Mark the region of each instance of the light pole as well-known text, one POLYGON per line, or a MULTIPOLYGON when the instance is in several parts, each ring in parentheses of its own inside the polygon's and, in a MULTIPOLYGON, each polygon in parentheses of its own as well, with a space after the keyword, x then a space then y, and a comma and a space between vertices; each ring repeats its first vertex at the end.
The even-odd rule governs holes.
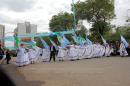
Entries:
POLYGON ((72 0, 72 5, 73 17, 73 21, 74 31, 77 29, 76 24, 76 20, 75 11, 74 0, 72 0))

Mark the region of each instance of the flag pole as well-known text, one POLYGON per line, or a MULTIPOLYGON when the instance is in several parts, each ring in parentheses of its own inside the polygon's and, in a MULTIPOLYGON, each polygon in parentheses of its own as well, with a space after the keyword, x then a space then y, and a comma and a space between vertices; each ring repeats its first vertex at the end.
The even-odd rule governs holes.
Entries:
POLYGON ((75 11, 74 0, 72 0, 72 8, 73 16, 73 20, 74 32, 75 32, 77 28, 76 25, 76 20, 75 11))

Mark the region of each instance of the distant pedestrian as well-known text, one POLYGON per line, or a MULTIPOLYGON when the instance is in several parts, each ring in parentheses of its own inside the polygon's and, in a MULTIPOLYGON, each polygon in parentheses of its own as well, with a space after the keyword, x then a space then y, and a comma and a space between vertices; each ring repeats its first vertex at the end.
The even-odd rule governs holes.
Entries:
POLYGON ((6 52, 6 56, 7 64, 9 64, 9 62, 11 59, 10 51, 8 49, 6 52))

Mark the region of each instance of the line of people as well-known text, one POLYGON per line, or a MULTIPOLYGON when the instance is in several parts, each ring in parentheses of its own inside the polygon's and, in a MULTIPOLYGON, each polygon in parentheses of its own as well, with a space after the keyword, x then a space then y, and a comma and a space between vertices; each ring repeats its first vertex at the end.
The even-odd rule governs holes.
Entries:
POLYGON ((128 52, 127 50, 129 49, 126 49, 124 44, 121 41, 121 43, 118 48, 118 50, 112 43, 110 44, 102 45, 97 42, 96 41, 93 45, 89 45, 85 44, 83 47, 81 47, 77 45, 69 45, 65 48, 63 48, 59 46, 54 46, 53 43, 50 47, 50 49, 43 49, 36 46, 35 49, 31 48, 27 51, 24 47, 24 46, 22 43, 18 50, 16 61, 17 66, 19 66, 19 67, 27 65, 31 63, 32 64, 39 60, 46 61, 50 62, 53 58, 53 61, 56 61, 58 59, 59 61, 70 60, 72 61, 82 59, 88 58, 86 59, 93 58, 101 57, 106 56, 104 57, 114 56, 119 54, 121 56, 128 56, 128 52))
MULTIPOLYGON (((106 57, 118 55, 122 56, 126 56, 130 55, 130 45, 127 49, 125 46, 122 42, 120 44, 116 45, 113 44, 113 43, 102 45, 100 43, 96 42, 92 45, 88 45, 86 44, 82 47, 78 45, 72 44, 74 45, 69 45, 65 48, 59 47, 61 46, 56 46, 52 44, 49 49, 43 49, 36 46, 35 48, 31 48, 27 49, 25 48, 24 44, 21 44, 19 48, 18 48, 16 60, 16 65, 20 67, 25 66, 29 64, 34 64, 35 62, 40 60, 41 61, 46 61, 50 62, 53 58, 53 61, 60 60, 58 61, 70 60, 72 61, 81 59, 85 59, 100 57, 104 57, 104 56, 106 57)), ((0 63, 1 63, 5 60, 7 60, 7 64, 9 64, 9 62, 11 59, 10 53, 9 50, 4 51, 4 48, 3 50, 1 46, 0 49, 0 60, 1 58, 0 63)))

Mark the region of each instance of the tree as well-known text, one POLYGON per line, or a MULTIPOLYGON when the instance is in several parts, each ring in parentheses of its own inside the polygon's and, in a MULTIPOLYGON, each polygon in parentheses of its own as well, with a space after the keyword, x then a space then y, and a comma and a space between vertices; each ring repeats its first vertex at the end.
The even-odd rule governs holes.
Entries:
POLYGON ((106 31, 109 31, 110 29, 109 25, 111 24, 109 23, 111 19, 115 16, 114 13, 114 1, 112 0, 87 0, 83 2, 77 2, 75 5, 76 11, 75 15, 76 13, 76 17, 79 21, 79 19, 86 20, 90 23, 92 23, 92 28, 90 30, 92 33, 92 35, 95 35, 96 32, 96 35, 100 35, 98 34, 104 35, 106 31))
POLYGON ((58 15, 54 15, 51 20, 50 19, 49 26, 50 30, 54 32, 57 31, 64 31, 69 30, 73 28, 73 15, 69 13, 65 12, 62 12, 58 13, 58 15))

